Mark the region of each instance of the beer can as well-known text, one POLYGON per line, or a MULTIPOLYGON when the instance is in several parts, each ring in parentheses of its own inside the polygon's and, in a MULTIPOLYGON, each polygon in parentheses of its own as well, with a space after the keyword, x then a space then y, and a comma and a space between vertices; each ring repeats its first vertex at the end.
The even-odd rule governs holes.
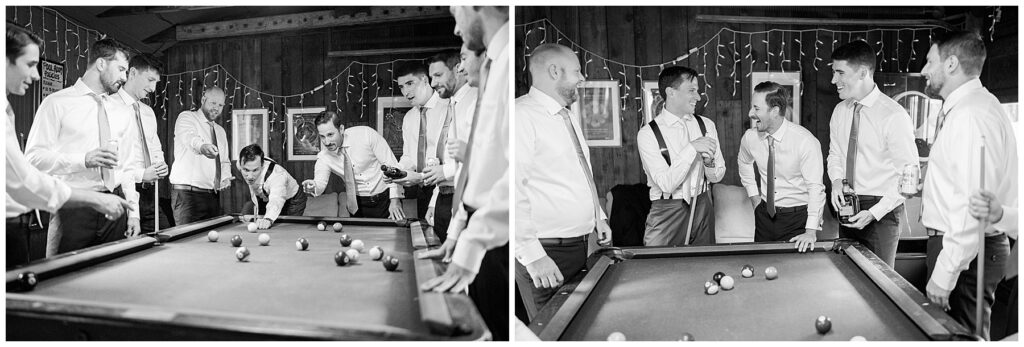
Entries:
POLYGON ((107 140, 106 148, 111 151, 116 152, 114 153, 118 152, 118 140, 112 138, 107 140))
POLYGON ((440 159, 431 157, 426 160, 426 166, 435 166, 440 164, 439 160, 440 159))
POLYGON ((904 195, 914 195, 918 193, 918 185, 920 182, 920 167, 916 164, 906 164, 901 176, 899 187, 900 193, 904 195))

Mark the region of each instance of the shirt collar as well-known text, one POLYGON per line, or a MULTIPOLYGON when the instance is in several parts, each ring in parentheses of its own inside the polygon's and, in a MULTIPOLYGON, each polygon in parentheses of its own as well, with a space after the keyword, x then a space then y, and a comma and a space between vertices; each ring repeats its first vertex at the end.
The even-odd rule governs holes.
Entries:
POLYGON ((693 120, 695 116, 688 114, 689 115, 678 116, 671 112, 665 107, 659 115, 658 118, 664 118, 663 122, 668 122, 666 123, 670 125, 678 121, 681 125, 686 121, 693 120))
POLYGON ((872 87, 872 91, 867 94, 864 98, 858 101, 854 100, 850 105, 855 106, 858 102, 868 108, 872 107, 875 104, 882 94, 879 88, 876 85, 872 87))
POLYGON ((487 56, 493 61, 497 60, 500 55, 504 52, 508 45, 508 41, 509 31, 508 22, 505 22, 495 34, 487 45, 487 56))
POLYGON ((456 92, 451 98, 450 98, 452 102, 456 102, 457 103, 462 101, 469 93, 469 90, 473 87, 470 87, 468 83, 464 83, 456 92))
POLYGON ((942 112, 947 113, 960 101, 967 95, 973 91, 984 88, 978 78, 973 78, 965 83, 949 94, 942 106, 942 112))
POLYGON ((91 89, 80 77, 73 86, 74 90, 82 95, 98 94, 101 98, 105 98, 108 94, 101 92, 96 92, 91 89))
MULTIPOLYGON (((788 132, 788 128, 793 124, 789 121, 784 119, 779 129, 777 129, 775 133, 771 134, 772 138, 781 143, 788 132)), ((762 140, 767 140, 768 132, 761 134, 762 140)))
POLYGON ((126 92, 124 88, 120 88, 117 93, 117 94, 122 100, 126 105, 131 106, 138 102, 139 101, 134 98, 130 95, 130 94, 126 92))
POLYGON ((566 107, 563 106, 551 96, 540 90, 532 86, 528 94, 542 106, 548 115, 555 115, 566 107))
POLYGON ((431 96, 424 105, 420 106, 423 108, 430 109, 432 109, 438 106, 438 104, 443 99, 441 99, 439 94, 435 91, 434 91, 431 96))

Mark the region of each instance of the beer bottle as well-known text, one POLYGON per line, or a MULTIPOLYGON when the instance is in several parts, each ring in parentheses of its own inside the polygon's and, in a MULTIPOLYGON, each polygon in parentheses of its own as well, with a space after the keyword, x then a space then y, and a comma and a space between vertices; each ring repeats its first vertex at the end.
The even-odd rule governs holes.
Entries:
POLYGON ((861 211, 859 211, 859 199, 852 187, 845 178, 842 182, 842 191, 844 202, 839 209, 839 219, 841 224, 846 224, 850 223, 849 218, 854 216, 861 211))

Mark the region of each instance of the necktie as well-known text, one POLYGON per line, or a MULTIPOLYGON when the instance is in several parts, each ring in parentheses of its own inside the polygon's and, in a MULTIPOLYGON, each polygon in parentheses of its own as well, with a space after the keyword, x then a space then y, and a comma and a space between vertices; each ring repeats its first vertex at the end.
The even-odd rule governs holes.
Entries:
POLYGON ((353 165, 346 148, 342 146, 341 150, 344 157, 344 181, 346 189, 346 207, 350 214, 353 215, 358 211, 357 195, 355 178, 353 165))
POLYGON ((445 119, 441 131, 436 147, 436 156, 440 165, 444 163, 444 155, 445 147, 448 135, 448 131, 452 120, 454 116, 454 101, 452 101, 447 108, 445 119))
POLYGON ((133 104, 135 112, 136 119, 138 126, 139 138, 142 146, 144 158, 145 168, 149 168, 152 164, 150 153, 146 139, 146 135, 144 131, 144 127, 142 122, 141 117, 140 107, 138 101, 134 104, 133 104))
POLYGON ((939 133, 944 125, 945 120, 948 115, 949 114, 945 111, 940 110, 940 114, 938 120, 937 126, 932 140, 932 144, 934 144, 935 140, 936 140, 939 133))
POLYGON ((601 209, 596 189, 596 186, 591 169, 580 142, 570 119, 568 109, 563 108, 558 113, 562 119, 570 136, 569 136, 575 148, 578 159, 587 179, 592 195, 592 202, 594 206, 595 217, 595 221, 599 221, 601 209))
POLYGON ((769 155, 768 159, 766 180, 767 182, 767 209, 769 216, 774 217, 776 213, 775 204, 775 157, 775 143, 774 138, 768 134, 767 139, 769 143, 769 155))
POLYGON ((469 163, 473 141, 477 132, 478 119, 485 90, 490 67, 492 60, 488 57, 482 65, 480 72, 480 86, 472 119, 470 134, 468 138, 464 157, 462 163, 462 169, 458 175, 457 182, 453 198, 453 202, 452 206, 454 215, 462 204, 463 198, 468 180, 469 173, 469 163))
POLYGON ((215 123, 211 121, 209 123, 211 131, 211 141, 214 145, 218 147, 218 152, 215 158, 215 173, 213 186, 215 190, 219 189, 219 185, 221 180, 222 171, 221 173, 221 164, 220 151, 221 147, 216 145, 219 144, 215 129, 215 123))
POLYGON ((421 105, 419 108, 420 113, 419 124, 419 134, 417 150, 417 162, 416 166, 418 172, 422 172, 425 165, 425 159, 427 144, 427 120, 426 115, 427 109, 421 105))
POLYGON ((858 152, 858 136, 861 113, 860 112, 863 105, 859 103, 855 103, 852 123, 850 131, 849 142, 847 150, 846 173, 846 177, 851 187, 855 187, 855 178, 856 160, 858 152))
MULTIPOLYGON (((97 117, 99 137, 99 145, 103 148, 108 148, 108 142, 110 139, 110 129, 108 117, 99 94, 95 94, 91 94, 97 103, 98 112, 97 117)), ((114 191, 113 178, 109 168, 100 168, 101 178, 104 187, 109 191, 114 191)))

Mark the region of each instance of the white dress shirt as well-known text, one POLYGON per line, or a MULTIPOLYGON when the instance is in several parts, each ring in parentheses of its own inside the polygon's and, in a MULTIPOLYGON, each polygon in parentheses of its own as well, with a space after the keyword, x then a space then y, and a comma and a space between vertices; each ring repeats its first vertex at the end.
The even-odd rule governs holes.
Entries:
POLYGON ((216 173, 215 160, 208 158, 199 151, 204 144, 212 144, 216 146, 219 154, 221 169, 221 182, 217 182, 218 186, 226 179, 232 177, 230 148, 224 128, 219 124, 209 121, 201 109, 199 110, 181 112, 176 120, 174 132, 174 161, 169 176, 169 180, 171 184, 189 185, 201 189, 219 189, 224 187, 213 187, 216 173), (211 138, 211 123, 216 133, 216 140, 211 138))
MULTIPOLYGON (((404 116, 402 126, 403 154, 399 161, 400 168, 416 172, 417 167, 418 143, 419 142, 421 109, 426 109, 426 147, 424 155, 424 160, 432 158, 438 159, 436 153, 437 145, 446 115, 450 99, 441 99, 438 93, 434 92, 424 105, 412 107, 404 116)), ((426 163, 422 163, 422 167, 427 167, 426 163)))
MULTIPOLYGON (((469 86, 468 82, 461 87, 457 91, 450 99, 454 113, 448 130, 447 141, 453 141, 457 140, 467 142, 471 129, 473 112, 475 111, 475 105, 478 98, 478 88, 469 86)), ((429 205, 432 207, 436 205, 436 200, 439 194, 440 186, 454 186, 457 174, 462 166, 444 149, 444 159, 442 167, 444 179, 435 189, 429 205)))
MULTIPOLYGON (((292 177, 282 165, 276 164, 269 177, 266 176, 266 172, 272 162, 269 160, 264 160, 262 168, 255 184, 249 185, 251 202, 258 207, 259 201, 258 192, 262 191, 267 201, 264 218, 272 220, 276 220, 279 216, 285 202, 295 196, 299 190, 299 186, 295 179, 292 177)), ((248 211, 242 211, 244 214, 248 211)))
MULTIPOLYGON (((807 204, 808 217, 804 229, 821 230, 821 215, 825 201, 824 186, 822 182, 823 164, 820 142, 806 129, 785 119, 779 129, 772 135, 775 139, 775 207, 793 207, 807 204)), ((762 200, 767 201, 767 192, 759 192, 754 177, 753 165, 755 161, 761 177, 761 187, 767 189, 767 174, 769 151, 767 136, 753 129, 748 129, 741 139, 741 144, 738 156, 738 172, 742 183, 749 197, 759 196, 762 200)))
POLYGON ((25 154, 29 161, 41 171, 62 180, 73 188, 103 191, 121 186, 126 199, 135 208, 128 214, 130 218, 139 218, 138 195, 134 187, 135 180, 128 172, 142 167, 142 157, 132 144, 136 140, 137 133, 130 109, 114 97, 101 92, 100 98, 108 119, 111 139, 118 142, 118 163, 115 168, 108 170, 113 177, 114 187, 104 187, 100 168, 87 168, 85 161, 86 153, 108 144, 99 144, 98 105, 93 96, 95 93, 80 78, 74 85, 54 93, 44 99, 39 106, 28 137, 25 154))
MULTIPOLYGON (((140 101, 135 99, 122 88, 118 92, 114 99, 118 99, 128 106, 132 113, 133 126, 138 127, 135 122, 134 104, 138 104, 144 132, 145 140, 148 146, 151 163, 161 163, 165 161, 161 143, 157 133, 157 122, 155 113, 150 106, 140 101)), ((137 183, 143 182, 143 178, 146 168, 139 168, 130 173, 137 183)), ((139 140, 135 140, 137 150, 144 154, 143 149, 139 140)))
MULTIPOLYGON (((939 254, 930 280, 944 290, 951 290, 955 285, 961 271, 966 270, 978 253, 979 243, 978 232, 979 222, 969 214, 969 196, 979 189, 981 181, 979 148, 984 141, 985 190, 991 191, 1004 206, 1018 207, 1018 194, 1017 145, 1013 128, 1008 116, 999 102, 977 79, 973 79, 951 92, 943 104, 941 111, 947 115, 943 126, 939 131, 930 152, 929 163, 922 194, 923 200, 922 222, 925 227, 944 232, 943 249, 939 254)), ((985 233, 991 235, 1001 233, 991 224, 985 233)))
MULTIPOLYGON (((647 176, 647 184, 651 187, 649 195, 651 201, 665 198, 676 199, 683 199, 688 202, 698 193, 703 184, 702 180, 689 172, 691 165, 698 154, 690 142, 702 136, 699 125, 694 115, 678 116, 665 109, 654 119, 661 131, 672 161, 671 167, 662 155, 658 141, 649 124, 643 126, 638 132, 637 142, 643 168, 647 176)), ((711 183, 719 182, 724 176, 726 168, 720 145, 717 144, 713 167, 705 167, 704 176, 711 183)), ((715 123, 706 117, 702 117, 707 130, 707 136, 719 141, 715 123)))
POLYGON ((471 151, 472 158, 466 168, 469 176, 463 197, 463 204, 478 209, 467 223, 467 213, 464 206, 458 206, 449 229, 449 236, 453 227, 461 231, 452 258, 453 263, 477 273, 486 251, 508 244, 509 235, 509 204, 510 194, 508 169, 509 163, 509 82, 510 62, 508 44, 509 30, 507 21, 496 33, 487 45, 487 57, 492 61, 481 98, 480 110, 471 151))
POLYGON ((882 196, 881 200, 868 210, 877 221, 906 200, 899 192, 900 176, 907 164, 918 164, 918 156, 913 133, 914 129, 909 115, 902 106, 880 91, 877 86, 865 97, 859 101, 848 99, 841 102, 834 108, 830 122, 830 143, 827 161, 827 170, 830 181, 841 180, 847 177, 846 165, 850 134, 856 104, 862 104, 858 134, 855 179, 853 189, 859 195, 882 196))
MULTIPOLYGON (((12 113, 8 113, 5 144, 6 148, 6 217, 11 218, 29 212, 33 209, 37 209, 54 212, 64 205, 71 195, 71 188, 65 183, 40 171, 30 164, 21 151, 20 146, 16 132, 12 113)), ((4 106, 10 112, 9 105, 4 106)))
MULTIPOLYGON (((381 165, 398 167, 398 161, 384 138, 372 128, 365 126, 356 126, 344 129, 344 137, 342 146, 351 158, 355 180, 357 195, 367 197, 379 194, 390 187, 390 198, 404 198, 404 191, 401 186, 395 183, 388 184, 384 182, 384 177, 381 165)), ((345 159, 340 150, 336 152, 328 151, 325 145, 317 155, 317 160, 314 167, 315 196, 322 195, 329 181, 330 174, 334 173, 344 180, 345 159)))
MULTIPOLYGON (((533 87, 527 94, 516 99, 516 168, 516 257, 524 266, 547 255, 538 240, 544 238, 569 238, 589 234, 595 230, 595 216, 604 214, 602 210, 595 211, 593 194, 595 187, 591 187, 576 150, 562 116, 558 114, 564 107, 552 97, 533 87)), ((582 133, 578 117, 572 114, 570 118, 589 166, 590 152, 582 133)))

